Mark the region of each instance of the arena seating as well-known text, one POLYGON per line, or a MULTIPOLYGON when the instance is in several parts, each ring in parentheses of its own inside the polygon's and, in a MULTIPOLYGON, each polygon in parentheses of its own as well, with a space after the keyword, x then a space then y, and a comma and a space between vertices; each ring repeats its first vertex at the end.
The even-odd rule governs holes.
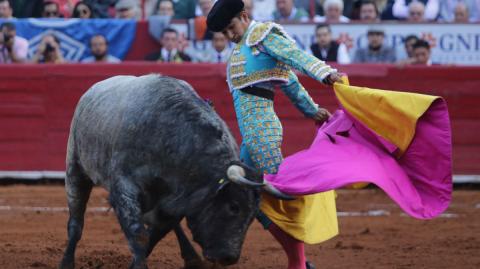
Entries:
MULTIPOLYGON (((117 65, 68 64, 64 65, 0 65, 0 171, 63 171, 65 167, 65 154, 70 122, 78 99, 88 88, 96 82, 114 75, 139 75, 151 73, 159 73, 183 79, 192 84, 202 97, 210 99, 214 102, 215 108, 232 129, 237 138, 239 137, 231 100, 225 80, 225 66, 204 64, 157 64, 141 62, 129 62, 117 65)), ((350 65, 336 67, 348 74, 352 85, 394 90, 409 91, 443 96, 447 100, 451 117, 453 132, 454 174, 480 174, 480 137, 478 133, 480 129, 480 91, 478 91, 480 67, 407 67, 403 68, 387 65, 350 65)), ((283 148, 285 155, 291 154, 308 146, 314 135, 315 127, 313 122, 304 118, 282 94, 277 94, 276 109, 284 124, 285 138, 283 148)), ((319 104, 331 110, 336 109, 336 102, 331 90, 309 78, 301 76, 301 81, 319 104)))

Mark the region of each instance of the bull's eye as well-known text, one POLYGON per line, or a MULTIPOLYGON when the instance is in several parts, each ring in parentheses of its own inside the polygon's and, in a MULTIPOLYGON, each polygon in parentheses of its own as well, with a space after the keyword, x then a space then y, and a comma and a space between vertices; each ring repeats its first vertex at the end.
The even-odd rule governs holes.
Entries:
POLYGON ((238 215, 240 212, 240 206, 236 203, 229 203, 228 206, 228 210, 230 214, 234 215, 238 215))

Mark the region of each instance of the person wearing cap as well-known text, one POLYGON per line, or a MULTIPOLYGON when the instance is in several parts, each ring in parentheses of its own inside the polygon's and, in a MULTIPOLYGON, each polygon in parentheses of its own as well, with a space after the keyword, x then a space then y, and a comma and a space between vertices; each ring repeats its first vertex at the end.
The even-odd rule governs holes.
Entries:
POLYGON ((366 48, 358 48, 355 52, 354 59, 353 63, 392 63, 396 62, 396 56, 395 51, 391 48, 384 44, 385 34, 382 28, 372 27, 367 31, 368 47, 366 48))
MULTIPOLYGON (((278 85, 300 111, 307 117, 320 122, 326 121, 331 114, 326 110, 317 106, 291 69, 292 67, 323 83, 330 85, 342 81, 336 70, 315 57, 298 48, 293 40, 280 25, 270 22, 262 23, 251 20, 245 10, 243 0, 217 0, 207 17, 207 27, 214 32, 223 32, 229 40, 236 44, 227 63, 227 80, 233 99, 238 122, 243 141, 242 142, 240 156, 243 162, 265 173, 275 174, 283 158, 281 151, 282 135, 282 126, 273 108, 274 87, 278 85)), ((265 194, 262 197, 258 219, 282 246, 288 257, 288 269, 314 268, 312 264, 306 262, 304 251, 304 243, 317 243, 328 239, 338 234, 338 228, 333 191, 309 196, 300 196, 292 201, 281 201, 265 194)))

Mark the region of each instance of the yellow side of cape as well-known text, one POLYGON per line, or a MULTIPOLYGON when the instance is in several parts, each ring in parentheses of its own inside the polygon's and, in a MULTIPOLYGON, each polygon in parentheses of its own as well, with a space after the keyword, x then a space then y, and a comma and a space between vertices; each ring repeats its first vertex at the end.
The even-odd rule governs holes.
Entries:
POLYGON ((283 201, 273 198, 268 195, 262 195, 262 199, 260 205, 261 210, 278 226, 284 231, 296 239, 309 244, 316 244, 330 239, 338 234, 338 225, 334 190, 322 193, 298 197, 292 201, 283 201))
POLYGON ((433 101, 441 97, 412 93, 391 91, 351 86, 347 84, 343 84, 335 83, 334 88, 336 96, 346 111, 369 128, 388 141, 399 148, 398 156, 400 156, 406 151, 414 137, 417 121, 431 105, 433 101))

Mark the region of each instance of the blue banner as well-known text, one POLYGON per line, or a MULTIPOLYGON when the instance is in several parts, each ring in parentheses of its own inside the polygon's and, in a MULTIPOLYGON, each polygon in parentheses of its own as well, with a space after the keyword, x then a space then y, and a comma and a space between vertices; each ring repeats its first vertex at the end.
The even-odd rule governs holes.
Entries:
POLYGON ((29 59, 33 56, 44 35, 49 34, 54 34, 60 41, 60 45, 64 58, 71 62, 77 62, 91 55, 89 47, 90 38, 95 35, 100 34, 106 37, 108 44, 109 54, 123 60, 129 50, 135 38, 136 30, 136 20, 106 19, 20 19, 11 21, 16 25, 17 31, 17 35, 26 38, 29 42, 29 59))

